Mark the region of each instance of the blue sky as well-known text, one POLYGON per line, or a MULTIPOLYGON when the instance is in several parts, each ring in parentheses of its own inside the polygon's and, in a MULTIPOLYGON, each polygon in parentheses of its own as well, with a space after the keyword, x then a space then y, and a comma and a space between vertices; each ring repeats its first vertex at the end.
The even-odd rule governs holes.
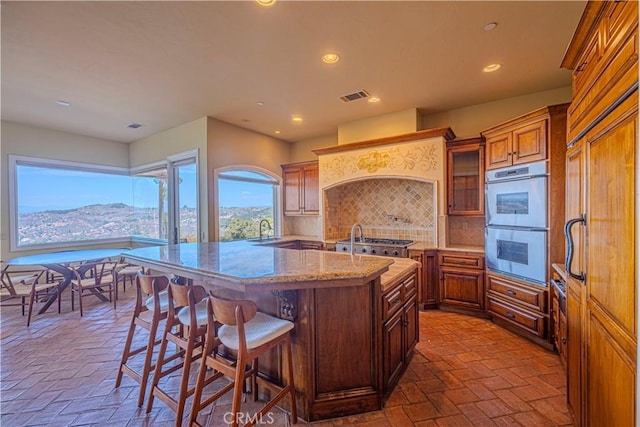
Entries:
MULTIPOLYGON (((18 197, 21 213, 57 209, 70 209, 95 204, 122 203, 133 206, 134 181, 136 192, 140 193, 135 205, 139 207, 146 207, 157 206, 158 185, 151 179, 135 179, 129 176, 108 174, 101 174, 79 171, 28 166, 21 165, 17 167, 18 197)), ((182 188, 195 188, 195 168, 181 167, 182 188)), ((190 207, 195 207, 196 194, 192 191, 184 191, 181 195, 181 203, 190 207)))
MULTIPOLYGON (((134 206, 134 192, 136 195, 135 207, 157 207, 158 184, 149 178, 136 178, 122 175, 100 174, 87 172, 19 165, 17 169, 20 213, 61 209, 71 209, 94 204, 123 203, 134 206)), ((222 180, 223 189, 220 203, 220 207, 236 207, 267 206, 272 205, 273 195, 268 186, 243 182, 222 180)), ((196 180, 195 165, 180 167, 181 186, 180 204, 195 208, 196 202, 196 180)))
POLYGON ((263 184, 256 184, 237 181, 225 180, 219 180, 220 190, 219 203, 220 207, 258 207, 271 206, 273 203, 273 192, 268 189, 273 188, 263 184))

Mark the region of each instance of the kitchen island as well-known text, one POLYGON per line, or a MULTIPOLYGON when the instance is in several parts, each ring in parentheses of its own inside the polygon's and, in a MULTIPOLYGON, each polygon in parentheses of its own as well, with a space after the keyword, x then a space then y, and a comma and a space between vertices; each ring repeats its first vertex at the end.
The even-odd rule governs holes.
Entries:
MULTIPOLYGON (((345 254, 325 251, 284 249, 262 245, 250 241, 230 242, 193 243, 136 249, 122 253, 128 261, 180 278, 188 283, 199 284, 219 297, 254 300, 262 311, 294 322, 293 345, 294 373, 299 416, 308 421, 314 421, 380 409, 406 366, 417 339, 417 307, 415 303, 415 274, 417 263, 411 260, 345 254)), ((278 381, 282 378, 282 358, 277 348, 260 360, 260 373, 278 381)))

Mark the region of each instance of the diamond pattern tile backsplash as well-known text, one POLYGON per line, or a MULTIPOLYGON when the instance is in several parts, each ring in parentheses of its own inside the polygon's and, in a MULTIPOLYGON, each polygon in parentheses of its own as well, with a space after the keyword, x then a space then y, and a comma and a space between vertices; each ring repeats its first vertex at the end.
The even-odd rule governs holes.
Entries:
POLYGON ((358 223, 362 225, 366 237, 407 239, 435 244, 436 216, 436 203, 434 199, 434 183, 407 179, 391 178, 375 178, 345 184, 325 190, 325 207, 324 226, 325 239, 339 239, 348 238, 353 224, 358 223))

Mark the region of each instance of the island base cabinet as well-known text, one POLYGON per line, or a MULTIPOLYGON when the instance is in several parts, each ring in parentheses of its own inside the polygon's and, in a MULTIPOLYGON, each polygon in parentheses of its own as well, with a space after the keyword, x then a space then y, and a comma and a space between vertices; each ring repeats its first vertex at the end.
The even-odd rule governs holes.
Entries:
POLYGON ((382 296, 382 318, 383 322, 382 333, 383 340, 382 345, 383 386, 384 400, 388 397, 393 388, 408 365, 414 348, 419 338, 418 309, 416 282, 416 271, 400 279, 397 284, 389 286, 382 296))
POLYGON ((388 320, 384 326, 383 332, 384 364, 383 368, 384 372, 384 382, 387 388, 398 381, 402 373, 405 360, 403 349, 404 312, 400 309, 392 318, 388 320))
MULTIPOLYGON (((292 340, 292 352, 298 416, 310 422, 380 410, 407 366, 419 337, 417 290, 417 269, 395 277, 383 289, 380 276, 365 284, 272 291, 237 292, 210 284, 205 285, 216 296, 231 299, 248 299, 256 302, 259 311, 293 321, 292 340)), ((275 349, 259 359, 260 375, 282 384, 285 380, 283 355, 281 349, 275 349)), ((278 404, 286 410, 290 409, 290 402, 286 398, 278 404)), ((260 397, 269 398, 269 390, 260 387, 260 397)))

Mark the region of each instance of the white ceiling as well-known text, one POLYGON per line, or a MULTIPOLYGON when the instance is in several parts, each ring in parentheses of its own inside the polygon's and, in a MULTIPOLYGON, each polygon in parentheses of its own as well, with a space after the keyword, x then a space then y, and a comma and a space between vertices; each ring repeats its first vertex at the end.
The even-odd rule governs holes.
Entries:
POLYGON ((267 9, 253 1, 213 2, 1 2, 1 108, 2 119, 118 141, 130 142, 205 116, 209 116, 291 142, 335 133, 340 123, 416 107, 432 113, 570 85, 570 73, 559 66, 584 7, 585 1, 472 2, 454 1, 354 1, 348 2, 280 1, 267 9), (377 105, 360 100, 345 105, 338 97, 363 89, 382 99, 377 105), (342 57, 338 64, 328 65, 321 61, 322 53, 335 50, 342 57), (503 68, 493 73, 482 73, 483 66, 500 62, 503 68), (485 23, 498 22, 496 30, 483 31, 485 23), (305 118, 302 124, 291 123, 293 113, 305 118), (133 121, 145 126, 135 131, 126 127, 133 121), (56 100, 69 101, 70 107, 57 106, 56 100))

